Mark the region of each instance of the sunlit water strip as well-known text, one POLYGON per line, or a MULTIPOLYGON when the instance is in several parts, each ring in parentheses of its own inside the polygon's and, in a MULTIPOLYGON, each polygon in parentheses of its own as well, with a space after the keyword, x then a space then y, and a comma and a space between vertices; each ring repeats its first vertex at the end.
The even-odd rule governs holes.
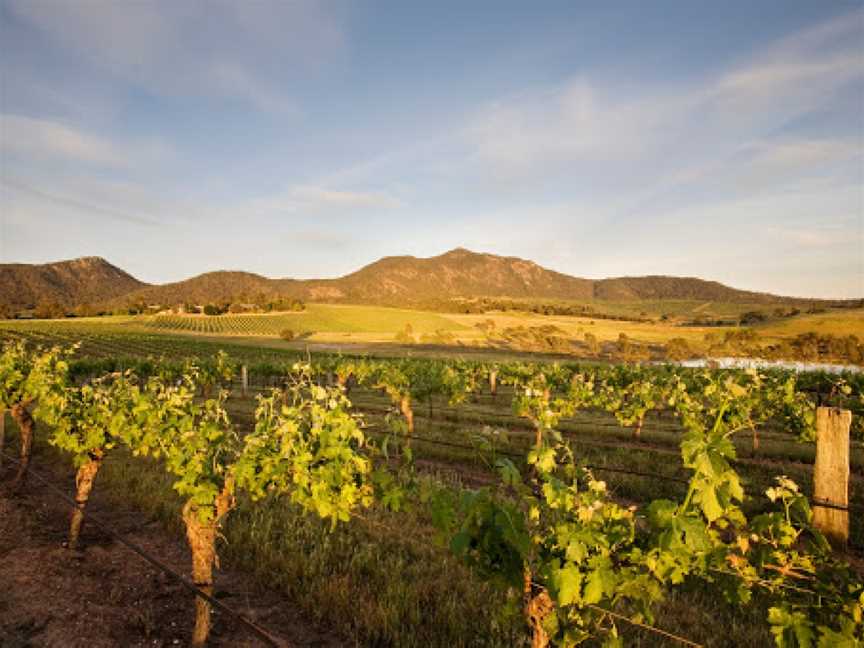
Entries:
POLYGON ((862 367, 857 365, 848 365, 800 361, 767 360, 758 358, 736 357, 725 357, 721 358, 704 358, 681 361, 673 364, 685 367, 698 368, 706 367, 719 368, 749 368, 766 369, 771 368, 792 370, 798 372, 822 371, 834 374, 840 374, 845 372, 856 373, 862 373, 862 367))

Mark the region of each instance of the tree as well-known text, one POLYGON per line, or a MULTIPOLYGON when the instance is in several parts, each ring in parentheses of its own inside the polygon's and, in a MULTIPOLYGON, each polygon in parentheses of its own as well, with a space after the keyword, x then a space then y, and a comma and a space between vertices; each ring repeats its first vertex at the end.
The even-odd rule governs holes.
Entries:
POLYGON ((600 351, 600 346, 596 337, 593 333, 587 332, 584 337, 587 346, 590 354, 594 356, 598 355, 600 351))
POLYGON ((623 360, 627 360, 631 358, 633 353, 633 346, 629 338, 625 333, 621 332, 616 343, 616 349, 620 358, 623 360))
POLYGON ((682 338, 672 338, 667 342, 666 349, 666 355, 669 360, 684 360, 692 357, 692 352, 686 340, 682 338))
POLYGON ((757 324, 763 322, 767 319, 767 315, 761 311, 750 311, 743 313, 740 317, 740 325, 748 325, 757 324))
POLYGON ((57 301, 43 300, 38 303, 34 312, 34 317, 40 319, 52 319, 65 317, 66 313, 65 307, 57 301))
POLYGON ((410 323, 406 323, 404 329, 398 332, 395 337, 395 341, 401 344, 414 344, 416 340, 413 333, 413 328, 410 323))

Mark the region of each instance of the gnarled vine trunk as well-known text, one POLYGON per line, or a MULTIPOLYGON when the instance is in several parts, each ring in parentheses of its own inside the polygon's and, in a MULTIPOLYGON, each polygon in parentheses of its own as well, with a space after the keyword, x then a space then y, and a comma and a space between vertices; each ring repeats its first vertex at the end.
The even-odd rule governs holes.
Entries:
MULTIPOLYGON (((184 507, 182 514, 186 529, 187 540, 192 554, 192 575, 195 586, 209 596, 213 597, 213 566, 219 567, 215 544, 217 532, 221 522, 234 505, 233 492, 233 480, 228 479, 221 494, 216 498, 214 516, 206 522, 202 522, 199 516, 199 509, 190 500, 184 507)), ((211 613, 210 604, 203 598, 196 596, 195 605, 196 609, 195 622, 191 644, 197 648, 205 645, 210 632, 211 622, 211 613)))
POLYGON ((350 385, 349 383, 350 375, 337 375, 337 385, 342 388, 347 398, 350 394, 350 385))
POLYGON ((414 432, 414 414, 412 409, 410 396, 403 396, 400 402, 400 410, 405 418, 407 427, 407 433, 408 437, 405 444, 410 448, 411 444, 411 437, 414 432))
POLYGON ((641 439, 641 432, 643 427, 644 421, 644 415, 638 418, 637 423, 634 429, 633 437, 636 439, 641 439))
POLYGON ((544 619, 554 611, 554 604, 550 597, 545 589, 540 589, 539 593, 535 594, 532 584, 530 570, 526 567, 524 574, 524 589, 523 593, 524 605, 523 611, 532 636, 531 648, 548 648, 551 639, 543 626, 544 619))
MULTIPOLYGON (((542 449, 543 443, 543 434, 544 428, 539 419, 533 421, 535 425, 535 447, 538 452, 542 449)), ((543 391, 544 401, 547 404, 547 408, 551 400, 551 390, 547 388, 543 391)))
POLYGON ((32 449, 33 438, 35 431, 35 422, 25 403, 18 403, 12 407, 10 411, 11 415, 16 422, 20 430, 21 442, 19 468, 11 487, 13 493, 18 492, 26 480, 27 473, 29 466, 32 449))
POLYGON ((95 450, 90 456, 90 460, 78 468, 76 476, 76 507, 73 512, 70 524, 68 543, 68 547, 73 550, 77 549, 80 533, 84 518, 84 511, 97 474, 104 458, 104 452, 95 450))

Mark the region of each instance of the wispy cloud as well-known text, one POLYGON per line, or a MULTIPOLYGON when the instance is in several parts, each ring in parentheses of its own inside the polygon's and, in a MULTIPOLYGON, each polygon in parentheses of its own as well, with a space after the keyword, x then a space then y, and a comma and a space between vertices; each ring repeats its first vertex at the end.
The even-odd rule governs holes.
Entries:
POLYGON ((367 192, 359 191, 346 191, 329 189, 317 186, 297 186, 288 192, 289 198, 293 200, 298 209, 307 208, 316 209, 358 209, 375 208, 392 209, 402 206, 401 201, 395 197, 384 192, 374 191, 367 192))
POLYGON ((58 122, 8 114, 0 114, 0 149, 16 154, 43 159, 61 158, 112 166, 118 166, 126 163, 119 150, 107 139, 88 133, 83 132, 58 122))
POLYGON ((389 210, 398 208, 403 205, 399 199, 385 192, 377 191, 355 191, 339 190, 312 185, 298 185, 281 192, 262 195, 235 202, 231 205, 205 209, 204 213, 220 213, 226 218, 236 218, 239 213, 252 218, 284 218, 290 219, 310 214, 327 214, 337 217, 351 216, 354 212, 367 212, 371 210, 389 210))
POLYGON ((0 114, 0 150, 32 160, 52 161, 61 160, 89 163, 95 165, 109 167, 127 167, 156 162, 163 160, 171 155, 170 145, 158 138, 123 138, 119 141, 79 129, 57 121, 10 114, 0 114))
POLYGON ((821 226, 817 224, 809 227, 767 227, 766 232, 770 235, 775 236, 790 243, 798 248, 817 249, 841 248, 856 243, 860 246, 864 240, 864 234, 856 232, 852 228, 835 225, 821 226))
POLYGON ((281 83, 289 76, 300 76, 340 58, 345 47, 342 15, 328 3, 307 1, 295 2, 261 0, 239 4, 225 0, 173 3, 146 0, 131 3, 56 1, 6 0, 6 5, 17 20, 34 28, 53 45, 71 53, 94 68, 131 83, 151 93, 173 95, 204 95, 243 101, 258 109, 296 112, 296 103, 281 83))
POLYGON ((0 184, 5 185, 7 189, 17 193, 22 193, 37 201, 67 209, 71 208, 77 212, 92 216, 106 216, 113 220, 118 220, 138 225, 155 226, 162 225, 158 221, 137 215, 133 212, 125 211, 105 205, 98 205, 65 195, 61 195, 44 190, 25 182, 16 179, 5 177, 0 177, 0 184))
POLYGON ((286 115, 299 116, 302 112, 295 100, 275 86, 260 78, 250 70, 236 63, 216 62, 206 71, 211 78, 214 87, 219 93, 229 97, 237 97, 245 101, 258 110, 286 115))
POLYGON ((586 165, 616 165, 623 174, 637 165, 647 185, 672 175, 684 178, 683 170, 725 158, 783 128, 793 120, 831 103, 836 93, 853 81, 864 79, 864 61, 861 44, 863 9, 783 40, 721 74, 684 85, 607 84, 585 77, 494 102, 483 107, 469 122, 463 135, 479 164, 508 181, 547 178, 549 174, 582 169, 586 165))

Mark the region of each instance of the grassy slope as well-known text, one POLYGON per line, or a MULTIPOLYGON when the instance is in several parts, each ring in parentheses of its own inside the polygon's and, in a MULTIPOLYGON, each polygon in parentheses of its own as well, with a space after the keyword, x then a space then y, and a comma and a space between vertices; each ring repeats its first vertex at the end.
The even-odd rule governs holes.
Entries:
POLYGON ((793 337, 802 333, 813 332, 821 334, 832 334, 838 336, 857 335, 860 339, 864 338, 864 309, 850 309, 803 316, 772 322, 755 327, 760 335, 774 338, 793 337))
POLYGON ((479 315, 450 315, 452 319, 467 327, 467 331, 457 336, 464 341, 478 341, 483 339, 484 335, 475 325, 490 319, 495 322, 496 329, 500 331, 509 327, 538 327, 548 325, 557 326, 573 337, 583 340, 585 333, 591 333, 600 340, 616 340, 621 332, 640 342, 663 342, 675 337, 682 337, 691 342, 701 342, 706 332, 726 330, 718 327, 679 327, 662 323, 645 323, 617 320, 593 319, 586 317, 550 316, 508 312, 479 315))
MULTIPOLYGON (((673 318, 689 318, 698 317, 719 319, 734 318, 748 311, 768 311, 772 310, 768 305, 756 303, 739 303, 699 300, 671 299, 661 300, 633 300, 623 301, 601 300, 563 300, 557 303, 585 306, 592 308, 595 312, 618 316, 659 318, 665 314, 673 318)), ((522 301, 531 304, 529 300, 513 300, 522 301)))
MULTIPOLYGON (((372 306, 310 304, 306 312, 275 315, 227 315, 226 318, 267 318, 273 322, 271 335, 275 337, 282 328, 290 328, 296 332, 310 331, 309 341, 327 343, 392 343, 397 333, 410 324, 416 336, 441 330, 450 331, 457 341, 466 344, 483 343, 484 335, 475 325, 492 319, 498 331, 508 327, 535 327, 553 324, 580 341, 589 332, 602 341, 618 339, 620 332, 641 343, 663 343, 674 337, 684 338, 695 348, 701 348, 706 333, 720 334, 729 329, 722 327, 688 327, 660 322, 646 323, 617 320, 592 319, 587 317, 546 316, 519 312, 491 313, 480 315, 453 314, 372 306)), ((811 331, 823 334, 845 335, 854 334, 864 339, 864 309, 831 311, 821 314, 800 316, 768 323, 754 328, 766 339, 777 339, 811 331)), ((92 333, 117 331, 175 335, 189 332, 179 330, 151 328, 152 317, 125 317, 115 317, 44 321, 3 321, 2 327, 16 329, 83 331, 92 333)), ((193 319, 218 326, 220 317, 188 316, 193 319)), ((257 344, 270 344, 268 337, 259 337, 257 344)), ((688 308, 698 308, 694 302, 688 302, 688 308)), ((708 303, 710 308, 716 308, 715 303, 708 303)), ((220 333, 207 333, 208 338, 220 333)))
POLYGON ((462 329, 462 325, 445 316, 433 312, 368 306, 310 304, 305 313, 289 314, 288 317, 296 316, 303 329, 323 333, 374 333, 394 335, 405 327, 405 323, 410 323, 415 333, 432 333, 438 329, 453 330, 462 329))

